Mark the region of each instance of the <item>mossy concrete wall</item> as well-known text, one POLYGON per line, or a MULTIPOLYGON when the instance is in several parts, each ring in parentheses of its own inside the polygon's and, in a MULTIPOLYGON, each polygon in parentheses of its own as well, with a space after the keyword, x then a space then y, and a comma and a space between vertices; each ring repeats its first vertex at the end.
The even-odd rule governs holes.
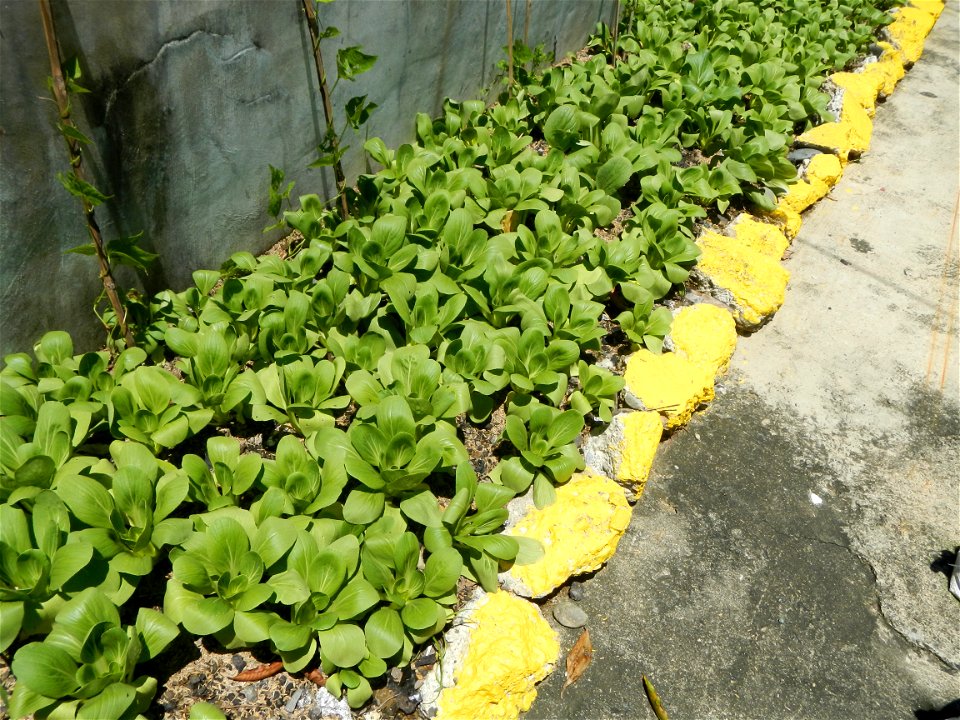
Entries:
MULTIPOLYGON (((295 194, 314 192, 327 198, 335 192, 331 175, 309 168, 322 134, 322 111, 308 35, 298 0, 52 0, 54 18, 65 58, 78 57, 85 75, 81 82, 93 92, 75 101, 74 118, 94 142, 84 160, 97 185, 115 198, 96 212, 107 239, 144 232, 144 244, 161 256, 146 282, 146 290, 186 287, 196 268, 217 268, 233 251, 264 251, 279 235, 260 232, 267 225, 268 163, 283 168, 296 183, 295 194)), ((54 174, 67 168, 66 149, 54 129, 57 113, 45 85, 49 67, 37 3, 26 0, 0 0, 0 88, 0 354, 26 350, 45 330, 66 329, 74 333, 79 348, 95 347, 103 336, 90 309, 100 287, 92 259, 63 252, 87 241, 78 202, 59 186, 54 174)), ((343 35, 324 42, 324 56, 332 69, 337 48, 357 44, 380 59, 370 72, 337 88, 334 99, 338 110, 350 96, 366 94, 379 105, 368 126, 370 136, 381 136, 390 147, 413 139, 415 112, 439 113, 444 97, 475 98, 493 84, 506 41, 505 0, 340 0, 320 6, 322 24, 337 26, 343 35)), ((529 46, 542 43, 559 57, 581 46, 599 20, 610 22, 614 0, 513 0, 514 36, 521 39, 527 26, 529 46)), ((365 171, 359 136, 345 160, 350 175, 365 171)), ((125 285, 141 281, 120 274, 125 285)))

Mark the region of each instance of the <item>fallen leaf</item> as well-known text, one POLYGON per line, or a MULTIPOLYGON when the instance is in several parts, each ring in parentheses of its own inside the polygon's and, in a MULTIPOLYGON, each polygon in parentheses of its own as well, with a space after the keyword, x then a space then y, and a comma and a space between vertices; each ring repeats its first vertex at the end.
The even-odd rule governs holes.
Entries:
POLYGON ((508 210, 504 215, 501 221, 501 228, 504 233, 512 232, 516 230, 519 223, 519 213, 513 210, 508 210))
POLYGON ((304 677, 320 687, 324 686, 328 678, 320 669, 314 669, 306 672, 304 677))
POLYGON ((662 705, 658 695, 652 684, 645 675, 642 675, 643 686, 651 706, 658 720, 669 720, 668 716, 662 705))
POLYGON ((278 661, 240 672, 231 678, 233 681, 250 682, 258 681, 278 674, 283 668, 283 663, 279 661, 278 661))
POLYGON ((566 688, 576 682, 583 674, 589 666, 592 660, 593 650, 588 629, 584 629, 579 637, 569 652, 566 659, 566 677, 565 682, 561 690, 561 696, 566 688))

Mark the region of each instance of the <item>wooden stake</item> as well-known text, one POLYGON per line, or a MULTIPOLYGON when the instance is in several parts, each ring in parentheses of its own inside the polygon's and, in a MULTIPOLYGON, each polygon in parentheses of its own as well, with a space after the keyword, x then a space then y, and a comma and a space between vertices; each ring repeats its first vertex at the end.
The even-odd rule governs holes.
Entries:
POLYGON ((513 20, 511 0, 506 0, 507 28, 507 36, 508 42, 507 46, 508 62, 508 83, 511 88, 514 83, 513 54, 513 20))
MULTIPOLYGON (((100 270, 99 275, 105 292, 117 318, 118 324, 127 347, 132 347, 136 344, 127 323, 125 309, 121 303, 99 227, 96 220, 93 206, 85 199, 81 198, 88 232, 94 247, 100 270)), ((49 0, 39 0, 42 23, 51 69, 53 94, 59 113, 60 125, 77 129, 70 116, 70 107, 66 83, 63 76, 61 56, 49 0)), ((70 154, 70 163, 74 174, 79 180, 86 182, 82 165, 82 150, 77 139, 64 135, 70 154)))
MULTIPOLYGON (((328 134, 331 139, 333 153, 337 154, 339 147, 339 140, 336 136, 332 103, 328 86, 320 47, 319 24, 313 5, 314 0, 301 0, 306 15, 308 28, 310 33, 313 47, 313 52, 328 134)), ((346 186, 345 177, 341 161, 338 157, 333 165, 342 219, 345 220, 350 217, 345 191, 346 186)))

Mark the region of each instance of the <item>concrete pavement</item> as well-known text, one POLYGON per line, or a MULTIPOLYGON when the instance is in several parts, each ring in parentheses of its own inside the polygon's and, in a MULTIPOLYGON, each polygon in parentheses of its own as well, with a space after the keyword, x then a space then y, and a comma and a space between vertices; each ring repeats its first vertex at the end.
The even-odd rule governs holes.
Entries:
POLYGON ((740 343, 714 404, 661 447, 649 484, 614 559, 585 584, 583 600, 595 653, 591 668, 561 696, 562 659, 578 632, 562 630, 561 668, 543 683, 527 719, 540 720, 652 718, 639 678, 644 672, 652 679, 672 720, 893 720, 960 716, 940 708, 960 698, 960 603, 948 593, 943 560, 959 546, 960 424, 957 338, 958 282, 958 23, 956 3, 949 3, 915 67, 877 112, 871 151, 850 167, 832 194, 808 213, 787 265, 792 275, 785 305, 768 325, 740 343))

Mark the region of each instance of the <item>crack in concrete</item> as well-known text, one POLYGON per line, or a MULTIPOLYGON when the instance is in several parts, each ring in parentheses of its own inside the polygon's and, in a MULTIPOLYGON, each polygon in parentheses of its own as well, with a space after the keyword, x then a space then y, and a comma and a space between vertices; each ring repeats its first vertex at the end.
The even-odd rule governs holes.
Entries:
POLYGON ((151 59, 141 65, 115 86, 109 95, 105 104, 104 117, 108 117, 119 93, 137 77, 145 72, 162 58, 168 49, 189 43, 199 35, 206 35, 212 37, 222 38, 227 36, 206 30, 196 30, 185 36, 171 39, 163 43, 151 59))
POLYGON ((811 542, 835 547, 847 553, 861 564, 868 568, 872 577, 876 611, 885 627, 919 652, 929 655, 948 672, 955 673, 960 672, 960 665, 943 656, 938 650, 920 639, 911 637, 896 626, 893 620, 887 616, 884 606, 883 594, 880 588, 879 576, 872 562, 865 556, 851 546, 815 536, 797 535, 783 531, 762 518, 758 518, 761 523, 777 535, 788 538, 798 543, 811 542))

